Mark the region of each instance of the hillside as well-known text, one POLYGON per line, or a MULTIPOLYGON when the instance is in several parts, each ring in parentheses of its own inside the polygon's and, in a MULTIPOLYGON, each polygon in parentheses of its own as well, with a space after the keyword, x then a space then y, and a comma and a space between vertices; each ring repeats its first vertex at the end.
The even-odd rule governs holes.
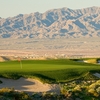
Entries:
POLYGON ((20 14, 16 16, 7 18, 0 18, 0 38, 35 38, 71 38, 88 37, 100 37, 100 7, 90 7, 88 8, 80 9, 72 10, 74 9, 65 8, 55 9, 49 10, 43 13, 35 12, 36 13, 26 14, 20 14))

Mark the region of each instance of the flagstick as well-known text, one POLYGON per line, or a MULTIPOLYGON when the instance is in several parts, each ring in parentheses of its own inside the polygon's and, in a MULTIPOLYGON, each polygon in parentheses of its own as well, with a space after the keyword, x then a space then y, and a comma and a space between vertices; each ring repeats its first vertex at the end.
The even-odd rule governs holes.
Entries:
POLYGON ((20 66, 22 70, 22 62, 20 60, 20 66))

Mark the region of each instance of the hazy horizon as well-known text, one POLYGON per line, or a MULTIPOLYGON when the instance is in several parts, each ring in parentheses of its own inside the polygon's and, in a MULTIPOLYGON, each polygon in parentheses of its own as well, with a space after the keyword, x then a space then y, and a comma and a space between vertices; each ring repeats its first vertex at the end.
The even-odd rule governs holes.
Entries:
POLYGON ((18 1, 10 0, 8 1, 0 0, 0 10, 1 14, 0 12, 0 17, 4 18, 11 17, 15 16, 19 14, 27 14, 37 12, 43 13, 48 10, 52 9, 56 9, 66 7, 72 9, 79 9, 91 7, 95 6, 99 7, 100 5, 100 1, 98 0, 91 0, 93 1, 89 0, 88 1, 86 0, 82 1, 78 0, 76 0, 74 3, 73 0, 64 0, 62 1, 58 0, 60 1, 56 0, 46 1, 47 0, 42 0, 42 2, 38 0, 30 0, 30 2, 27 0, 21 0, 23 1, 17 0, 18 1))

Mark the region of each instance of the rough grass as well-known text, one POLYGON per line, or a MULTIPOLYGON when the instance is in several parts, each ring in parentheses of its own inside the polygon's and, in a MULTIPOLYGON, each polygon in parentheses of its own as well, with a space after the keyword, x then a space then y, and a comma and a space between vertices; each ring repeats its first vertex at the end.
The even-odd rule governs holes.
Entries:
POLYGON ((74 61, 66 59, 60 59, 56 60, 25 60, 20 62, 18 61, 14 61, 0 62, 0 76, 3 77, 17 79, 22 76, 25 77, 31 77, 38 78, 43 81, 46 82, 52 83, 55 82, 64 82, 76 79, 78 79, 84 76, 86 73, 91 72, 91 73, 100 72, 100 65, 87 63, 79 62, 74 61), (22 69, 20 64, 20 63, 22 63, 22 69))

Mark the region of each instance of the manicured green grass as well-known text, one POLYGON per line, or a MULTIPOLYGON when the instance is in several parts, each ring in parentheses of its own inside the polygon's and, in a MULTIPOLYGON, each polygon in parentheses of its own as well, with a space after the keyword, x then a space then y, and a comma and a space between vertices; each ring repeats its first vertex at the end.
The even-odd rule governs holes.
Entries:
POLYGON ((38 78, 45 82, 65 82, 70 80, 77 79, 82 77, 87 74, 85 73, 92 72, 100 72, 100 65, 94 64, 88 64, 81 62, 76 62, 72 60, 64 59, 60 59, 56 60, 25 60, 21 61, 22 65, 22 69, 20 63, 21 62, 15 61, 1 62, 0 65, 0 76, 3 77, 12 78, 16 79, 22 76, 25 77, 33 77, 38 78))

